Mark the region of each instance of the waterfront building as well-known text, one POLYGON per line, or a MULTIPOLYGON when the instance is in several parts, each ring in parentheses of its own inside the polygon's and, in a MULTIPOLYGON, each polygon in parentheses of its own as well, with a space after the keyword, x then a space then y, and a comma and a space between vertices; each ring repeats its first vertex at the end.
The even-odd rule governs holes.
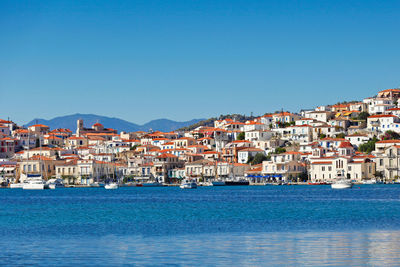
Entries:
POLYGON ((325 150, 316 148, 314 149, 312 157, 310 157, 309 179, 313 182, 333 182, 339 179, 350 179, 357 182, 361 182, 366 179, 371 179, 375 177, 375 164, 370 157, 355 154, 354 148, 350 142, 346 141, 340 143, 336 153, 332 155, 326 155, 325 150))

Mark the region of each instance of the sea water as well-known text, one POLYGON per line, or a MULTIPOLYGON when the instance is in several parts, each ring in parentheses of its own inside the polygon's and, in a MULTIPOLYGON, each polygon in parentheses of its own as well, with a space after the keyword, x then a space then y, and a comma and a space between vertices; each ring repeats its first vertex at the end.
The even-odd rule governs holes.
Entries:
POLYGON ((100 188, 69 188, 49 190, 0 189, 0 265, 69 266, 73 265, 108 266, 128 265, 149 266, 207 266, 218 265, 222 266, 311 265, 331 265, 335 266, 362 265, 400 265, 400 185, 360 185, 347 190, 333 190, 328 186, 261 186, 203 187, 183 190, 177 187, 140 188, 128 187, 111 190, 100 188))

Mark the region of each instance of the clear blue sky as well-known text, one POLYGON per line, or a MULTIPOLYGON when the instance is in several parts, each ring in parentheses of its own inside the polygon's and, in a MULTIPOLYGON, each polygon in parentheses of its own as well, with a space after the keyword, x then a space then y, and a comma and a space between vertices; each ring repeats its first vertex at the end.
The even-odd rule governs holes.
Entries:
POLYGON ((400 1, 248 1, 166 1, 16 1, 0 1, 0 118, 8 117, 21 124, 36 118, 50 118, 79 112, 119 117, 136 123, 143 123, 153 119, 166 118, 180 121, 229 113, 261 114, 283 108, 292 111, 345 100, 361 99, 375 94, 380 90, 400 86, 400 1))

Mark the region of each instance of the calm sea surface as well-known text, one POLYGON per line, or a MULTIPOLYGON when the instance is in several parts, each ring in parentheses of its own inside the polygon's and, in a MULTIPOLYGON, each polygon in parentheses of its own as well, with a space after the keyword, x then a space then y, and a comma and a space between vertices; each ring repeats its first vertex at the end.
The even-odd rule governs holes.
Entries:
POLYGON ((69 188, 52 190, 32 191, 17 189, 0 189, 0 266, 9 265, 106 266, 124 265, 155 266, 206 266, 221 265, 225 266, 308 265, 327 265, 338 266, 359 265, 390 266, 400 265, 400 185, 361 185, 349 190, 333 190, 328 186, 276 186, 204 187, 193 190, 183 190, 179 188, 121 188, 117 190, 106 190, 102 188, 69 188))

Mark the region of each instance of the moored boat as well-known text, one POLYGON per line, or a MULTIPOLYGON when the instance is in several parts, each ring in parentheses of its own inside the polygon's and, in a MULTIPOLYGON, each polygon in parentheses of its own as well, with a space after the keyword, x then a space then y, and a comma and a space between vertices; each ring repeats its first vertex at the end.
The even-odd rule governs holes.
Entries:
POLYGON ((63 188, 65 187, 63 182, 62 179, 51 179, 47 181, 46 184, 49 188, 50 189, 63 188))
POLYGON ((308 185, 327 185, 327 183, 325 182, 309 182, 308 185))
POLYGON ((46 182, 43 180, 41 175, 31 175, 27 176, 29 177, 24 183, 22 188, 26 190, 40 190, 47 189, 46 182))
POLYGON ((163 184, 156 181, 155 182, 151 182, 143 183, 140 185, 143 187, 160 187, 164 186, 163 184))
POLYGON ((193 189, 197 188, 197 183, 193 180, 185 179, 180 186, 180 188, 185 189, 193 189))
POLYGON ((226 185, 225 181, 219 180, 215 181, 212 181, 211 184, 213 186, 225 186, 226 185))
POLYGON ((370 179, 366 180, 363 180, 363 184, 375 184, 378 182, 374 179, 370 179))
POLYGON ((225 185, 228 186, 244 186, 249 185, 249 181, 245 180, 233 180, 229 181, 225 181, 225 185))
POLYGON ((103 187, 106 189, 112 190, 114 189, 118 189, 119 187, 120 186, 116 183, 111 183, 107 184, 103 187))
POLYGON ((338 180, 334 183, 331 184, 331 188, 334 189, 347 189, 352 188, 353 184, 351 181, 342 179, 343 180, 338 180))
POLYGON ((9 188, 14 189, 22 189, 24 185, 24 183, 11 183, 10 185, 9 183, 9 188))
POLYGON ((101 184, 97 182, 94 182, 89 185, 91 187, 101 187, 101 184))

